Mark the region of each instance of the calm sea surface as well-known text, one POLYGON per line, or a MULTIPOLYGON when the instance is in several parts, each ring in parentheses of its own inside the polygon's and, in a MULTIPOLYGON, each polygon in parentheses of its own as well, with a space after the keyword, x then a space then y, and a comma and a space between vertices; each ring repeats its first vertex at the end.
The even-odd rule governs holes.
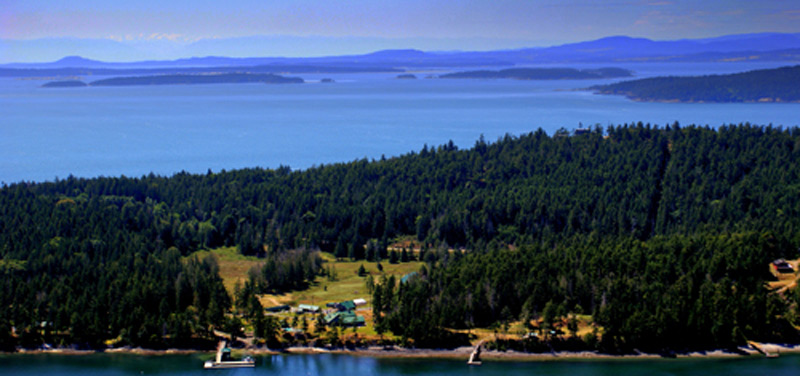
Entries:
MULTIPOLYGON (((38 87, 47 81, 0 79, 0 182, 43 181, 73 175, 83 177, 156 174, 169 175, 182 170, 195 173, 250 167, 277 167, 284 164, 296 169, 363 158, 375 159, 419 151, 424 145, 437 146, 452 140, 461 148, 471 147, 482 134, 489 142, 505 134, 519 135, 541 128, 551 134, 560 128, 571 130, 580 126, 617 124, 641 121, 661 125, 674 122, 715 126, 744 122, 790 126, 800 125, 800 104, 689 104, 637 103, 618 96, 604 96, 569 90, 617 80, 583 81, 444 80, 424 79, 429 73, 421 72, 418 80, 396 80, 392 74, 302 75, 309 83, 301 85, 272 85, 260 84, 118 87, 46 89, 38 87), (318 79, 332 77, 337 83, 323 85, 318 79)), ((674 74, 687 75, 734 72, 787 65, 776 63, 748 64, 657 64, 617 65, 635 70, 638 77, 674 74)))
POLYGON ((499 375, 527 375, 562 376, 571 375, 612 376, 645 375, 649 376, 674 375, 733 376, 744 375, 795 376, 800 374, 800 355, 785 355, 775 359, 768 359, 761 357, 726 359, 695 359, 576 361, 510 362, 486 362, 480 367, 468 367, 464 361, 420 359, 381 359, 325 354, 257 357, 257 366, 253 369, 220 370, 208 371, 202 369, 202 363, 209 355, 183 355, 143 356, 122 354, 72 355, 0 355, 0 374, 64 376, 71 375, 210 375, 305 375, 311 376, 332 375, 368 376, 373 375, 447 375, 470 376, 499 375))

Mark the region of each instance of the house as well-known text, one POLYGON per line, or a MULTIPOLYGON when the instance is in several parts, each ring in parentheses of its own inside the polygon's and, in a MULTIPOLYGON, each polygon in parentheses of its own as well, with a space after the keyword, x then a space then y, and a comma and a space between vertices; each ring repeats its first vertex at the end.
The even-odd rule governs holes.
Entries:
POLYGON ((319 313, 321 309, 317 306, 304 304, 300 304, 298 307, 297 312, 300 313, 319 313))
POLYGON ((354 306, 359 306, 366 305, 367 301, 365 299, 359 298, 358 299, 354 299, 353 302, 356 305, 354 306))
POLYGON ((328 314, 324 318, 325 325, 332 326, 336 325, 341 326, 365 326, 365 317, 358 315, 351 311, 339 311, 328 314))
POLYGON ((351 311, 355 309, 356 308, 356 304, 352 301, 348 300, 340 303, 338 304, 342 307, 338 309, 341 311, 351 311))
POLYGON ((344 302, 328 303, 327 306, 335 309, 342 312, 354 310, 356 308, 356 304, 352 301, 342 301, 344 302))
POLYGON ((776 278, 781 279, 789 279, 794 278, 795 274, 795 270, 793 266, 784 259, 778 259, 773 261, 770 265, 770 271, 776 278))

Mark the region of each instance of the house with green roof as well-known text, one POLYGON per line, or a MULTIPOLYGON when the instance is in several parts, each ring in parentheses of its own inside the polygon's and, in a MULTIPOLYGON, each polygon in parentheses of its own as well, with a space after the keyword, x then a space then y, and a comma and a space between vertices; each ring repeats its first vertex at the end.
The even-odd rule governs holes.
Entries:
POLYGON ((364 326, 366 321, 364 317, 356 314, 351 311, 339 311, 328 314, 324 317, 324 321, 327 326, 364 326))

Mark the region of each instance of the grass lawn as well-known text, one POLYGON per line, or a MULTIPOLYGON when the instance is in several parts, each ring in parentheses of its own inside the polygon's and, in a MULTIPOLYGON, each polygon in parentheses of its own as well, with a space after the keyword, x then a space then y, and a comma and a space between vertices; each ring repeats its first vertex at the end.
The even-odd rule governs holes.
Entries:
MULTIPOLYGON (((379 271, 375 262, 336 260, 332 254, 322 252, 321 255, 324 261, 323 268, 334 270, 338 278, 332 282, 328 277, 318 276, 308 289, 281 294, 269 294, 261 296, 262 304, 266 307, 283 304, 295 305, 300 304, 323 305, 328 302, 335 302, 360 298, 371 300, 365 286, 365 277, 359 277, 357 273, 359 266, 363 265, 369 275, 377 280, 382 274, 393 275, 399 280, 403 275, 419 270, 424 262, 417 261, 394 264, 390 264, 386 261, 382 262, 383 272, 379 271)), ((228 292, 232 294, 237 281, 243 283, 247 280, 249 270, 254 266, 260 265, 263 261, 257 257, 241 255, 236 247, 224 247, 215 249, 198 251, 187 257, 196 257, 201 260, 209 255, 213 255, 217 260, 220 270, 220 276, 228 292)))
POLYGON ((260 265, 262 261, 256 257, 242 255, 236 247, 224 247, 215 249, 198 251, 187 257, 196 257, 200 260, 209 255, 213 255, 217 260, 220 270, 219 274, 228 293, 232 296, 236 282, 238 281, 244 284, 248 277, 248 271, 254 266, 260 265))
POLYGON ((394 264, 382 262, 383 272, 378 271, 376 263, 363 261, 338 261, 331 255, 327 253, 321 253, 325 262, 322 267, 336 272, 337 278, 333 282, 327 277, 317 277, 308 289, 276 295, 270 294, 262 296, 262 304, 266 307, 283 304, 293 305, 302 304, 309 304, 323 306, 329 302, 336 302, 361 298, 366 299, 370 303, 371 298, 366 290, 365 277, 359 277, 356 273, 362 264, 369 275, 377 280, 382 274, 394 275, 398 281, 403 275, 419 270, 423 263, 418 261, 394 264))

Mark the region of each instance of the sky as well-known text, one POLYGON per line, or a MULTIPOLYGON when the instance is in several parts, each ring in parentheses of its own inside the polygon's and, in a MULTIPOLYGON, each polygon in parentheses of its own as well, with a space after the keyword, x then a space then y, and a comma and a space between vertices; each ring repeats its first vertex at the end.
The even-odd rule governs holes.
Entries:
POLYGON ((544 46, 589 40, 615 35, 626 35, 660 40, 711 37, 730 34, 761 32, 800 32, 800 2, 779 0, 716 0, 694 1, 664 0, 603 1, 569 0, 228 0, 222 1, 200 0, 0 0, 0 61, 24 61, 43 57, 44 50, 81 49, 94 48, 98 58, 109 53, 139 55, 143 58, 175 58, 205 52, 197 43, 227 56, 312 56, 367 52, 385 48, 417 48, 427 50, 481 50, 544 46), (60 47, 56 40, 65 39, 83 41, 60 47), (231 48, 214 41, 229 41, 231 48))

